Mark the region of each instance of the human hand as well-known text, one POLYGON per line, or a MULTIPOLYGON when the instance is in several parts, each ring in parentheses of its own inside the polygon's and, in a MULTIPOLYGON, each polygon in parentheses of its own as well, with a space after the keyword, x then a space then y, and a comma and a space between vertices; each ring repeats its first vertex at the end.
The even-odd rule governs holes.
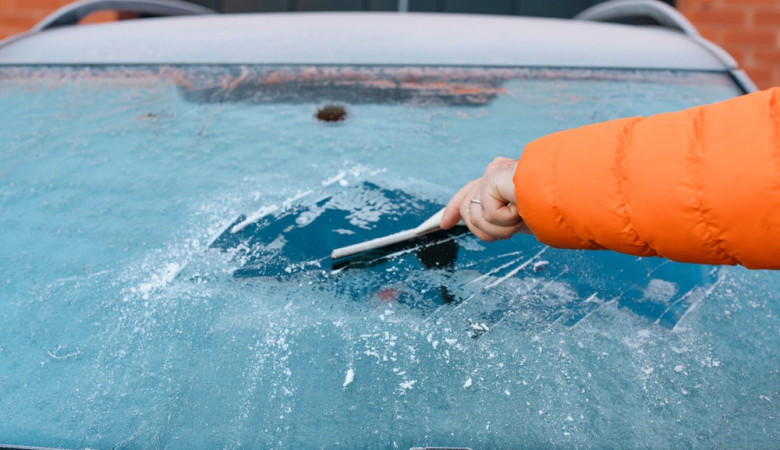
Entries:
POLYGON ((472 233, 480 239, 487 242, 503 239, 507 239, 519 232, 529 232, 519 215, 516 203, 515 190, 513 179, 517 164, 517 160, 506 158, 498 157, 488 165, 483 176, 470 182, 458 191, 445 208, 443 217, 440 225, 442 229, 448 229, 456 225, 462 218, 472 233))

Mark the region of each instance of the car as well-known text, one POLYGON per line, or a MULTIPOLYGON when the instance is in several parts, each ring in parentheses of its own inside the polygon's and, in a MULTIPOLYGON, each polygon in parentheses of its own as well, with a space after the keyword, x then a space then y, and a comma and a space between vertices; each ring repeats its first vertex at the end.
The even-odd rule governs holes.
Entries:
POLYGON ((780 280, 775 272, 677 263, 665 259, 549 248, 527 235, 485 244, 460 228, 432 233, 393 246, 333 260, 331 250, 418 226, 498 155, 519 157, 525 144, 547 133, 615 118, 655 114, 728 99, 757 89, 729 55, 705 39, 673 8, 656 1, 614 1, 595 6, 571 20, 459 14, 389 13, 281 13, 218 15, 180 2, 146 1, 80 1, 53 14, 33 30, 0 42, 0 307, 0 445, 13 446, 92 448, 267 448, 772 447, 779 440, 780 280), (123 9, 160 17, 73 27, 83 15, 102 8, 123 9), (650 26, 618 23, 637 18, 650 26))

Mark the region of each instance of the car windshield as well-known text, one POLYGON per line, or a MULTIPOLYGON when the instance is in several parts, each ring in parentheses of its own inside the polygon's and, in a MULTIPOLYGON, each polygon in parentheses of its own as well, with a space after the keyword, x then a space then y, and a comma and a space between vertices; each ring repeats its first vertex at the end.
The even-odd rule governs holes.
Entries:
POLYGON ((531 446, 733 446, 777 443, 778 387, 780 284, 773 272, 672 263, 664 259, 550 249, 526 235, 488 245, 461 231, 439 233, 385 250, 333 263, 330 250, 413 227, 438 210, 467 181, 477 177, 495 156, 519 157, 525 144, 546 133, 619 117, 654 114, 722 100, 740 93, 726 74, 692 72, 515 68, 270 66, 7 67, 0 70, 0 322, 0 435, 8 444, 77 447, 349 447, 471 446, 477 448, 531 446))

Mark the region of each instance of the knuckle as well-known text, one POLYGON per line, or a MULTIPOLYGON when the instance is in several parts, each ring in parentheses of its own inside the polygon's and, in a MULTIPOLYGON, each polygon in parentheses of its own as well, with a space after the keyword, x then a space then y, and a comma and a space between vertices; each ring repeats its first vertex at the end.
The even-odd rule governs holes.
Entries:
POLYGON ((485 221, 489 223, 491 223, 495 222, 495 215, 496 215, 495 211, 490 208, 483 208, 482 215, 485 221))

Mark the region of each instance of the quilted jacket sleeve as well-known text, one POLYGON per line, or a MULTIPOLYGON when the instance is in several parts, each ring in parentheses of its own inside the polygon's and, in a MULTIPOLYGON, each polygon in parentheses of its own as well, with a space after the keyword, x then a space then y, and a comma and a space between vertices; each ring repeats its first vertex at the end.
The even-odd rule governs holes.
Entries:
POLYGON ((527 144, 519 163, 514 178, 519 214, 539 240, 553 247, 613 250, 640 256, 658 255, 677 261, 714 264, 742 264, 748 268, 780 268, 780 87, 715 104, 643 118, 621 119, 552 134, 527 144))

